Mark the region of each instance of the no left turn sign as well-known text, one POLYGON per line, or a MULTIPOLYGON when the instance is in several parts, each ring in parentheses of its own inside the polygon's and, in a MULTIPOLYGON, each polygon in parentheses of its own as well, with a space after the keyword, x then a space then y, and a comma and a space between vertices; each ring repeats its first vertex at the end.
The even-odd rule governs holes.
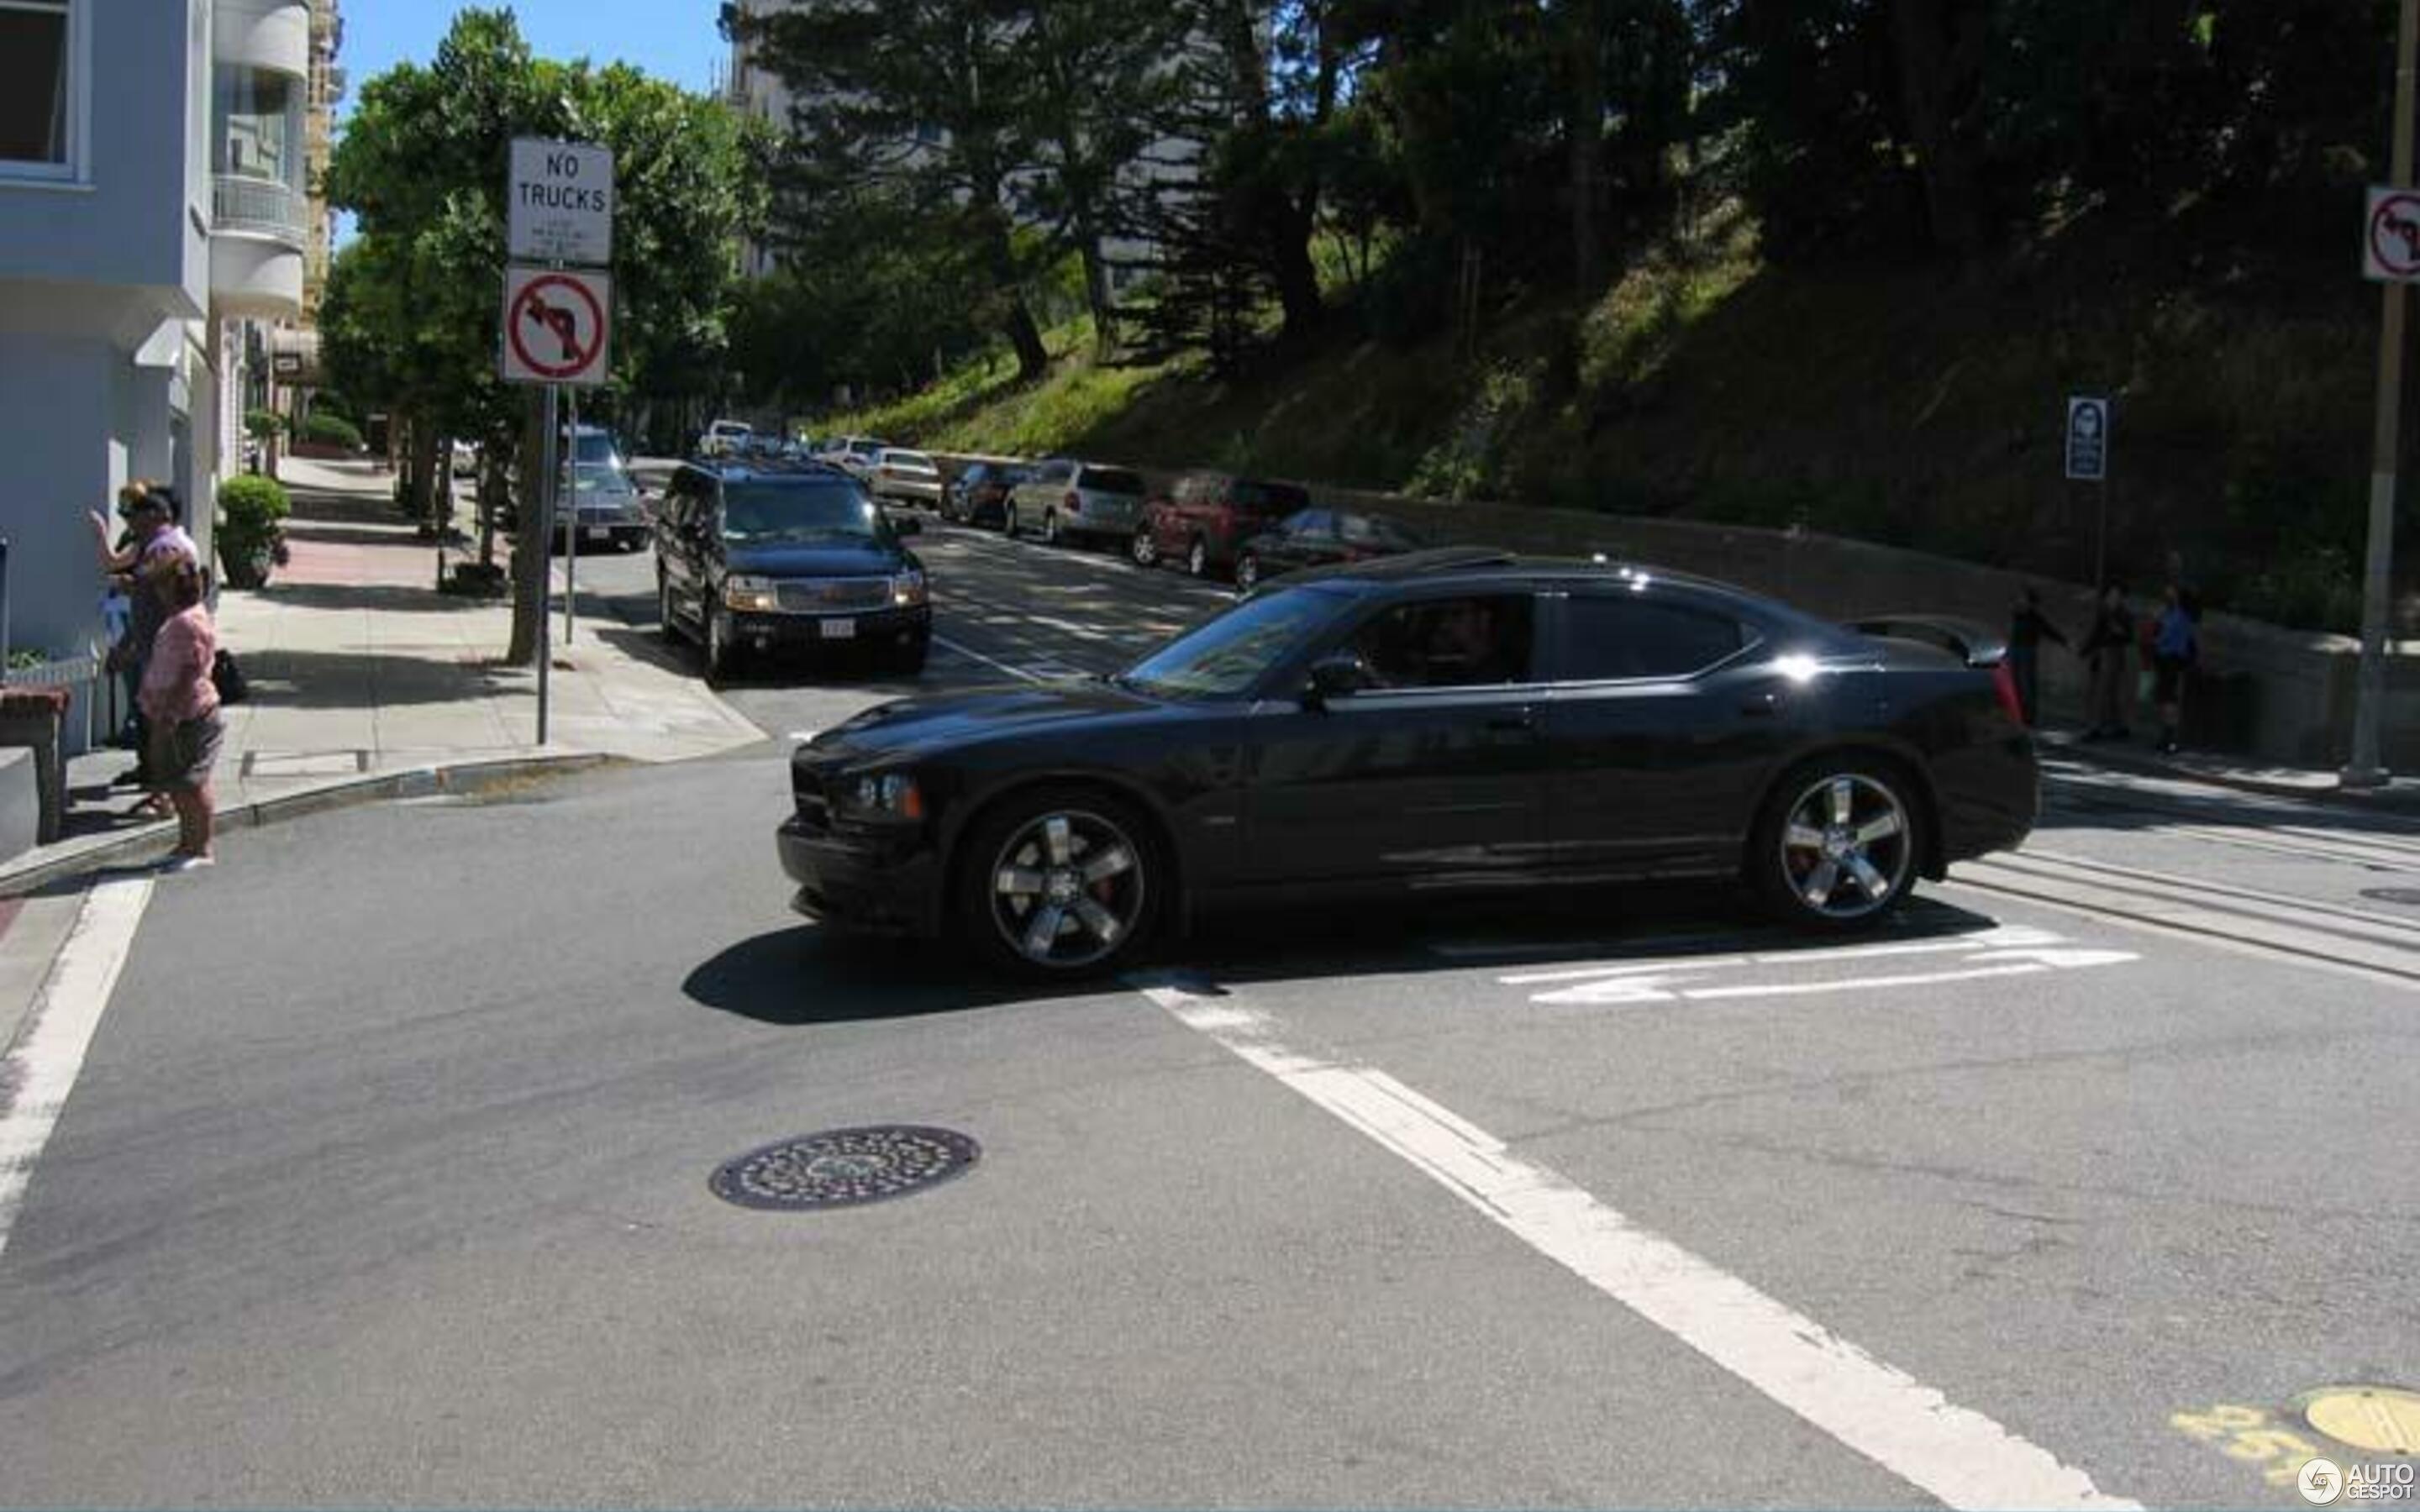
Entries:
POLYGON ((2368 211, 2364 248, 2365 276, 2374 281, 2420 282, 2420 192, 2372 187, 2368 193, 2368 211))
POLYGON ((606 382, 610 332, 611 283, 609 274, 510 266, 504 279, 502 375, 504 381, 594 386, 606 382))

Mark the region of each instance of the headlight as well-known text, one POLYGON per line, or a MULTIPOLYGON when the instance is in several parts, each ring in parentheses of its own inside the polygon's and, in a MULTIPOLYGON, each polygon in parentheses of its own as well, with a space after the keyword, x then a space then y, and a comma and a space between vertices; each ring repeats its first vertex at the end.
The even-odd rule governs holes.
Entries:
POLYGON ((775 584, 770 579, 746 576, 733 576, 725 579, 722 597, 727 608, 744 611, 771 611, 778 609, 778 595, 775 584))
POLYGON ((895 576, 892 579, 892 594, 894 607, 910 607, 927 603, 929 594, 925 575, 920 570, 911 570, 895 576))
POLYGON ((925 812, 923 795, 913 777, 901 772, 861 777, 843 786, 844 809, 851 817, 922 820, 925 812))

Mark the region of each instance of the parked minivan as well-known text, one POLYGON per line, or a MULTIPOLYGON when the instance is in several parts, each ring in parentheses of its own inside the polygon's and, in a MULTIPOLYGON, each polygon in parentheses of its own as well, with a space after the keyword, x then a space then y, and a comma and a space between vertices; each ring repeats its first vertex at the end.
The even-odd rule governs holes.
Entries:
POLYGON ((1054 457, 1037 465, 1031 478, 1014 488, 1009 497, 1006 533, 1015 536, 1032 529, 1051 544, 1072 539, 1113 538, 1122 542, 1132 536, 1140 520, 1146 489, 1142 479, 1129 470, 1054 457))

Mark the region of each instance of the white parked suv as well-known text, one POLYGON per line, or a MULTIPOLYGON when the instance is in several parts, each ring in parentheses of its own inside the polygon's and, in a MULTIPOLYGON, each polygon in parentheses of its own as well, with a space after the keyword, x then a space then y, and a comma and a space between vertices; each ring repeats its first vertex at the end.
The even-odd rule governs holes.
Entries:
POLYGON ((710 457, 744 454, 752 443, 754 437, 752 426, 745 423, 727 419, 711 422, 701 440, 700 451, 703 455, 710 457))
POLYGON ((1146 489, 1142 478, 1128 470, 1058 457, 1038 463, 1030 480, 1016 486, 1009 496, 1005 530, 1012 536, 1032 530, 1052 544, 1064 540, 1113 538, 1123 544, 1131 538, 1142 519, 1146 489))

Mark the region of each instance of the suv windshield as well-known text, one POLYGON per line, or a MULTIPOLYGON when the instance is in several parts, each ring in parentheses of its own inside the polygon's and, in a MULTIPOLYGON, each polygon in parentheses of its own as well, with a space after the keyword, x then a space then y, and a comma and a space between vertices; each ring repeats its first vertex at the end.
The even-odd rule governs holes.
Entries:
POLYGON ((1335 616, 1348 600, 1342 594, 1307 588, 1282 590, 1250 598, 1170 642, 1113 679, 1121 685, 1155 696, 1175 699, 1240 698, 1320 627, 1335 616))
POLYGON ((583 431, 575 436, 575 458, 578 463, 620 467, 621 459, 617 453, 612 437, 607 433, 583 431))
POLYGON ((736 542, 803 541, 822 539, 870 540, 889 545, 892 538, 887 522, 876 508, 854 484, 837 480, 783 485, 734 484, 725 486, 721 529, 725 539, 736 542))

